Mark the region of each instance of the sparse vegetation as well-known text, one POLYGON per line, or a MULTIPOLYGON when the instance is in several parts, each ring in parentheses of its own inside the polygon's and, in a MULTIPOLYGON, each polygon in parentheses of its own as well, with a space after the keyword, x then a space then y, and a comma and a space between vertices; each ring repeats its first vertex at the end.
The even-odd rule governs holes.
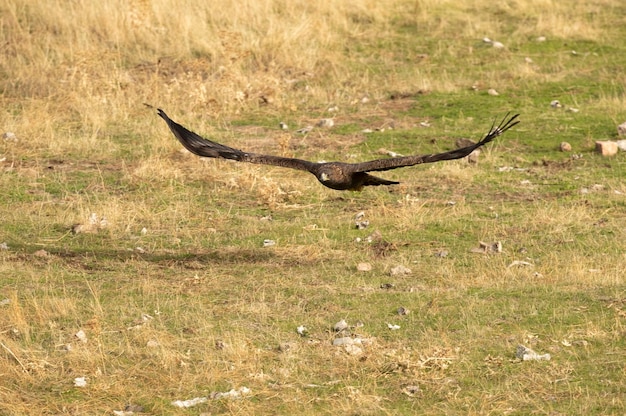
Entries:
POLYGON ((0 133, 13 132, 18 140, 0 139, 0 260, 0 414, 109 414, 130 404, 148 414, 622 414, 626 412, 624 371, 626 298, 623 276, 626 234, 626 169, 623 153, 607 159, 593 153, 594 140, 617 139, 616 125, 625 121, 626 5, 618 0, 585 1, 519 0, 497 3, 483 1, 357 1, 345 2, 259 0, 210 2, 168 0, 111 2, 7 0, 0 5, 0 133), (402 185, 347 194, 323 188, 311 175, 287 170, 196 158, 184 152, 155 113, 157 106, 196 132, 240 148, 320 160, 365 160, 380 156, 380 147, 406 154, 451 150, 458 138, 480 139, 493 120, 511 110, 522 114, 522 123, 482 151, 477 166, 463 160, 384 173, 402 185), (332 325, 343 318, 352 326, 351 333, 368 341, 358 349, 332 345, 332 325), (183 410, 171 403, 244 387, 251 390, 243 399, 216 398, 183 410), (518 343, 552 355, 551 361, 521 362, 514 357, 518 343), (301 135, 294 130, 332 116, 336 126, 301 135), (470 251, 481 242, 502 242, 502 253, 481 254, 470 251), (354 229, 354 215, 363 210, 371 225, 363 230, 354 229), (390 275, 397 264, 413 270, 411 274, 390 275), (572 154, 558 151, 562 140, 572 144, 572 154), (504 44, 500 49, 482 41, 484 36, 504 44), (356 271, 362 262, 371 264, 372 271, 356 271), (299 325, 307 326, 308 337, 295 332, 299 325), (376 229, 383 238, 366 242, 376 229), (263 247, 264 238, 276 241, 274 247, 263 247), (560 100, 562 108, 550 108, 551 100, 560 100), (85 388, 73 383, 85 376, 85 388), (397 315, 400 305, 411 313, 397 315))

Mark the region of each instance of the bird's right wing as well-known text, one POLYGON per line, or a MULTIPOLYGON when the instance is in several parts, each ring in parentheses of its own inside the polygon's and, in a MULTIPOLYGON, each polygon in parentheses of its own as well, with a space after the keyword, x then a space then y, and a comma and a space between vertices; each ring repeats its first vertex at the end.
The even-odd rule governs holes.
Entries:
POLYGON ((491 141, 502 134, 509 129, 520 122, 516 120, 519 115, 518 113, 509 118, 509 112, 498 126, 494 123, 489 131, 482 140, 475 144, 443 153, 422 155, 417 155, 400 157, 385 159, 379 159, 361 163, 354 164, 356 171, 364 172, 375 171, 383 171, 403 167, 426 163, 430 163, 447 160, 459 159, 467 156, 475 150, 491 141))
POLYGON ((187 150, 198 156, 213 158, 221 158, 244 162, 278 166, 300 170, 309 171, 317 164, 313 162, 299 159, 268 155, 250 153, 211 141, 202 137, 170 119, 163 110, 158 109, 158 115, 165 120, 168 126, 175 136, 187 150))

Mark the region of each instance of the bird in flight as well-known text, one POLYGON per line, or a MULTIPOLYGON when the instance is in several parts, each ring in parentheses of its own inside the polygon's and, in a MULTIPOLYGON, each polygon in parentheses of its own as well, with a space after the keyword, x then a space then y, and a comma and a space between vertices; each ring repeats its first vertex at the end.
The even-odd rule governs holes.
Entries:
POLYGON ((383 171, 420 164, 463 158, 482 146, 490 142, 512 127, 519 123, 518 114, 509 117, 510 113, 505 116, 498 126, 494 123, 484 138, 477 143, 444 153, 395 157, 358 163, 328 162, 314 162, 295 158, 291 158, 247 152, 220 144, 206 139, 189 130, 183 126, 170 119, 163 110, 158 109, 158 115, 165 120, 170 129, 183 146, 192 153, 202 157, 231 159, 235 161, 277 166, 310 172, 317 178, 322 185, 335 190, 346 190, 359 191, 366 186, 394 185, 400 182, 383 179, 369 174, 368 172, 383 171))

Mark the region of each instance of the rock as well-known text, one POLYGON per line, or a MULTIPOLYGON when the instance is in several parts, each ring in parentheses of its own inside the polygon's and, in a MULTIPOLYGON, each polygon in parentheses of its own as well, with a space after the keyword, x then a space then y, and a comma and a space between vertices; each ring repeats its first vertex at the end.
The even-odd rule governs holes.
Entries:
POLYGON ((467 161, 474 164, 478 163, 479 157, 481 152, 480 149, 477 149, 475 150, 467 156, 467 161))
POLYGON ((617 126, 618 134, 620 136, 626 136, 626 122, 625 122, 617 126))
POLYGON ((263 242, 263 247, 271 247, 276 245, 276 242, 273 240, 269 239, 265 239, 263 242))
POLYGON ((489 89, 488 89, 487 93, 492 96, 498 96, 499 94, 496 89, 491 88, 489 89))
POLYGON ((18 142, 17 136, 12 132, 8 131, 2 134, 2 136, 3 140, 8 141, 18 142))
POLYGON ((76 387, 80 387, 82 388, 87 386, 87 382, 86 377, 77 377, 73 380, 74 382, 74 386, 76 387))
POLYGON ((553 100, 552 102, 551 100, 550 106, 553 108, 561 108, 562 106, 559 100, 553 100))
POLYGON ((368 272, 372 270, 372 266, 370 263, 362 262, 357 264, 357 270, 361 272, 368 272))
POLYGON ((333 327, 333 329, 334 331, 339 332, 347 329, 349 326, 345 319, 342 319, 336 323, 333 327))
POLYGON ((502 242, 498 241, 492 243, 488 243, 484 242, 480 241, 482 242, 479 242, 479 247, 471 249, 471 252, 476 253, 501 253, 502 251, 502 242))
POLYGON ((361 344, 362 340, 359 338, 343 337, 339 337, 341 338, 335 338, 333 341, 333 346, 350 345, 357 344, 361 344))
POLYGON ((334 126, 334 120, 331 118, 323 118, 325 119, 321 119, 316 125, 318 127, 329 128, 334 126))
POLYGON ((539 361, 543 360, 548 361, 551 359, 551 355, 548 353, 540 355, 531 349, 527 347, 522 345, 518 345, 516 349, 516 357, 524 361, 529 361, 534 360, 539 361))
POLYGON ((402 391, 404 394, 410 397, 414 397, 422 392, 418 385, 410 385, 403 388, 402 391))
POLYGON ((612 156, 616 154, 618 150, 618 146, 616 142, 608 141, 597 141, 595 142, 596 146, 596 151, 601 154, 601 155, 606 157, 608 156, 612 156))
POLYGON ((572 151, 572 145, 567 142, 561 142, 560 147, 560 151, 564 152, 568 152, 572 151))
POLYGON ((620 140, 616 141, 619 150, 624 151, 626 151, 626 140, 620 140))
POLYGON ((408 275, 412 273, 412 270, 402 265, 399 265, 394 267, 390 270, 390 274, 393 276, 404 275, 408 275))

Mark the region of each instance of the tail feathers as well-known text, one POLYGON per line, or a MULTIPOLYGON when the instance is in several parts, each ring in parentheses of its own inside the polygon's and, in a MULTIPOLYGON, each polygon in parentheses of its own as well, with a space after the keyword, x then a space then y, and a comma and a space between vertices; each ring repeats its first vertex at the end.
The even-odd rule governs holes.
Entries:
POLYGON ((383 179, 372 175, 366 174, 365 181, 363 182, 363 186, 372 186, 389 185, 393 185, 400 184, 398 183, 400 182, 383 179))
POLYGON ((168 126, 174 135, 187 150, 196 155, 205 157, 216 158, 223 158, 235 160, 240 160, 244 157, 245 153, 240 150, 236 149, 208 140, 189 130, 183 126, 171 120, 163 110, 158 109, 158 115, 165 120, 168 126))

